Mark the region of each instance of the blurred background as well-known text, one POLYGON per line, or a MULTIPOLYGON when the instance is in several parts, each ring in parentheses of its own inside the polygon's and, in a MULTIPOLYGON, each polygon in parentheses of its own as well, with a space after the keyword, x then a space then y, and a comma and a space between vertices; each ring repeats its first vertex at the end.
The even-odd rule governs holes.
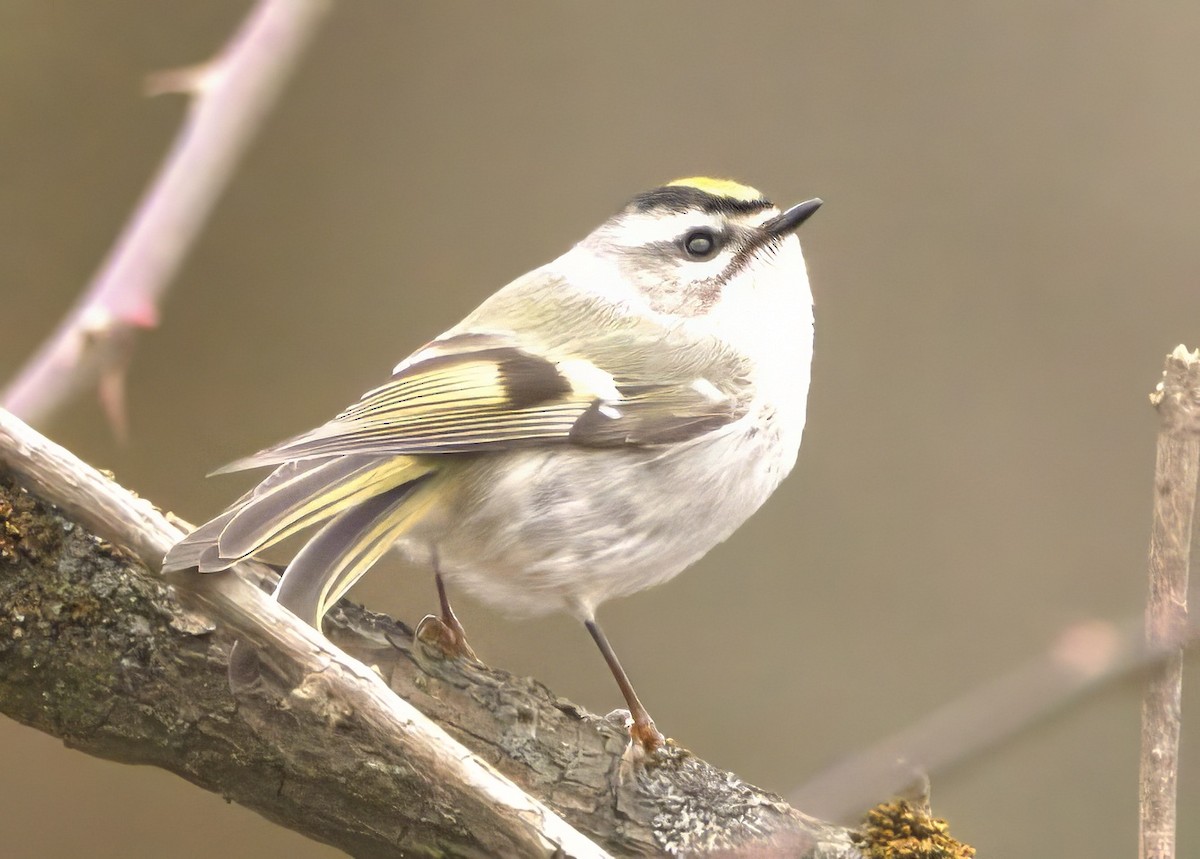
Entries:
MULTIPOLYGON (((41 429, 141 494, 193 521, 209 517, 249 486, 247 475, 205 479, 208 470, 327 419, 500 285, 565 250, 637 191, 697 172, 741 178, 784 204, 819 194, 827 205, 802 231, 817 305, 817 344, 809 426, 797 469, 764 510, 695 568, 664 587, 604 607, 599 616, 661 729, 706 759, 785 794, 814 772, 1047 649, 1065 626, 1088 618, 1123 619, 1141 614, 1157 419, 1146 401, 1171 347, 1200 344, 1198 8, 1189 4, 883 2, 403 4, 341 3, 320 33, 180 275, 159 328, 141 339, 129 379, 130 443, 117 444, 92 399, 77 403, 41 429)), ((185 100, 141 96, 146 74, 207 59, 241 21, 248 2, 9 0, 0 15, 0 378, 9 378, 63 316, 110 245, 180 126, 185 100)), ((984 856, 1094 857, 1135 851, 1140 679, 1115 683, 1018 739, 933 778, 934 810, 984 856)), ((7 857, 338 856, 163 772, 96 761, 9 721, 0 721, 0 822, 7 857)), ((568 617, 513 623, 461 598, 455 603, 485 661, 536 677, 597 713, 620 706, 620 696, 586 632, 568 617)), ((1200 670, 1188 663, 1180 792, 1181 856, 1200 850, 1200 670)), ((413 622, 436 606, 430 575, 389 558, 351 596, 413 622)))

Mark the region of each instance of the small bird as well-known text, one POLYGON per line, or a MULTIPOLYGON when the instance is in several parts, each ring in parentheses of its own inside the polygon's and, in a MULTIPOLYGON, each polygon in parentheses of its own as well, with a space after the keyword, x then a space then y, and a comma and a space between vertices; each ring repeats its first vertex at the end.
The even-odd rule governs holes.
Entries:
POLYGON ((447 582, 512 615, 566 611, 583 621, 609 665, 632 716, 631 736, 650 752, 664 742, 594 617, 599 604, 669 580, 732 534, 770 496, 795 464, 805 423, 813 338, 812 300, 797 230, 823 203, 816 198, 782 211, 753 188, 726 179, 680 179, 639 195, 564 255, 506 285, 455 326, 396 365, 391 378, 323 425, 225 467, 220 472, 275 466, 263 482, 168 551, 164 570, 221 571, 310 526, 321 526, 286 567, 274 596, 279 603, 312 625, 392 546, 433 570, 442 608, 434 632, 449 652, 474 657, 446 594, 447 582))

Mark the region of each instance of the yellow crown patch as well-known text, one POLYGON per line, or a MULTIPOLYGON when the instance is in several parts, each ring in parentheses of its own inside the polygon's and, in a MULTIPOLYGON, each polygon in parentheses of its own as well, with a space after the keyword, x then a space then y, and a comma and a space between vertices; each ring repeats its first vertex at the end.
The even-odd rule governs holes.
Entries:
POLYGON ((668 183, 667 187, 678 186, 689 187, 716 196, 746 202, 757 202, 765 199, 763 194, 754 188, 732 180, 707 177, 693 177, 689 178, 678 179, 668 183))

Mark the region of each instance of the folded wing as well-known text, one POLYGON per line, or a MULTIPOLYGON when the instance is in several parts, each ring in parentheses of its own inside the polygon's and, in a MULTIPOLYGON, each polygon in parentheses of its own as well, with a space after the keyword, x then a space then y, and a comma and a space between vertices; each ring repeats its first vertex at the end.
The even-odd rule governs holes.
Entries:
POLYGON ((227 466, 222 472, 343 455, 399 456, 480 453, 536 444, 571 444, 584 446, 655 445, 680 442, 714 430, 741 417, 746 412, 741 380, 724 379, 724 388, 701 376, 668 379, 624 378, 587 359, 552 360, 511 345, 497 346, 495 337, 486 338, 486 348, 461 348, 478 343, 478 338, 461 335, 432 343, 418 354, 420 359, 403 366, 391 379, 323 426, 227 466))

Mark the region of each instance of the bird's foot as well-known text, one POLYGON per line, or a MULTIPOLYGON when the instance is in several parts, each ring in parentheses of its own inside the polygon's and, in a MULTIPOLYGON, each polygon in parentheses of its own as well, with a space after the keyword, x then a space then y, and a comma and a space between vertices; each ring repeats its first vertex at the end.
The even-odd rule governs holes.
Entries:
POLYGON ((439 650, 447 658, 459 658, 477 662, 478 658, 467 640, 464 627, 452 616, 449 622, 434 615, 427 615, 419 622, 414 633, 416 639, 439 650))
POLYGON ((640 746, 648 755, 652 755, 666 743, 666 739, 657 729, 653 721, 647 714, 642 720, 635 719, 629 728, 632 741, 640 746))

